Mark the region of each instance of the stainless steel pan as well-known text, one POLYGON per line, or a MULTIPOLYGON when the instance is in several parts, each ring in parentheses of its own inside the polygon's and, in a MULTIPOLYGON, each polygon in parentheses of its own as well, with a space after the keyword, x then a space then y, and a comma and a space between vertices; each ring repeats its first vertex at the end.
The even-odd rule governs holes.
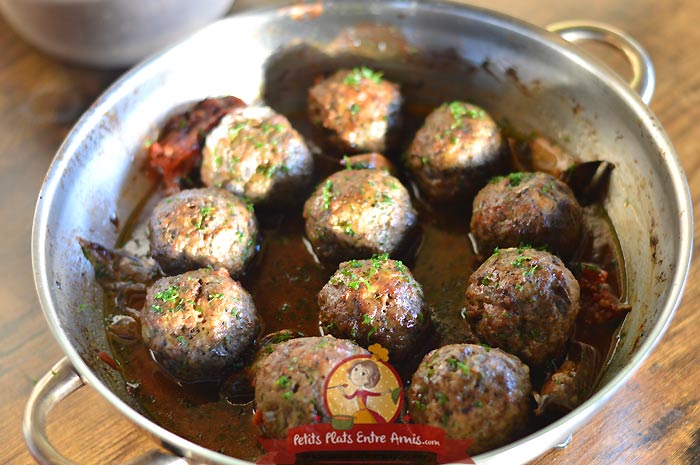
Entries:
MULTIPOLYGON (((486 10, 441 1, 334 1, 240 15, 217 22, 184 42, 134 68, 107 90, 79 121, 57 153, 39 196, 34 223, 32 250, 36 286, 46 318, 66 357, 35 388, 25 414, 24 431, 30 450, 41 463, 67 463, 46 440, 44 424, 47 413, 56 402, 86 383, 93 387, 118 410, 178 456, 207 463, 234 464, 244 463, 184 440, 150 421, 125 391, 124 381, 98 358, 98 351, 109 351, 100 312, 79 312, 81 304, 101 308, 101 293, 75 239, 78 235, 110 245, 118 233, 109 216, 125 218, 149 186, 141 167, 143 143, 175 108, 208 96, 234 94, 250 102, 264 98, 283 111, 303 107, 304 96, 291 83, 304 82, 326 68, 341 63, 381 63, 382 68, 401 77, 415 100, 428 102, 457 97, 475 101, 523 132, 538 130, 584 160, 605 159, 616 164, 605 206, 619 233, 627 265, 628 298, 632 308, 594 395, 572 413, 526 438, 475 458, 478 463, 523 463, 564 442, 602 406, 642 363, 667 328, 681 297, 691 258, 692 210, 687 182, 671 143, 648 106, 654 86, 653 68, 642 48, 627 36, 606 26, 577 23, 555 25, 559 35, 486 10), (633 64, 637 94, 623 81, 560 36, 573 40, 587 38, 606 42, 623 49, 633 64), (274 90, 263 83, 276 82, 274 90)), ((154 455, 143 460, 178 464, 181 459, 154 455)))

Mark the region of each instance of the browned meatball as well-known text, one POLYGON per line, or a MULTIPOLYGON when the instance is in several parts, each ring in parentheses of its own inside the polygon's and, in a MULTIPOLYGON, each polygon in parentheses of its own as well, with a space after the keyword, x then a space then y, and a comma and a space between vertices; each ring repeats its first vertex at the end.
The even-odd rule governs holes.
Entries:
POLYGON ((570 258, 576 250, 581 239, 582 221, 582 210, 569 187, 549 174, 540 172, 530 173, 516 172, 504 177, 495 178, 478 193, 473 202, 473 211, 471 221, 471 232, 477 244, 480 255, 488 255, 497 247, 514 247, 526 244, 537 247, 543 246, 564 258, 570 258))
POLYGON ((340 70, 310 89, 308 99, 308 108, 312 123, 321 129, 324 143, 328 146, 336 149, 341 153, 355 153, 364 151, 375 152, 383 152, 395 144, 396 132, 400 122, 400 110, 402 102, 399 86, 382 78, 382 73, 363 67, 350 70, 340 70))
POLYGON ((493 176, 507 170, 509 159, 509 150, 507 142, 494 120, 481 108, 471 104, 456 101, 439 106, 427 117, 424 124, 416 134, 407 152, 405 162, 407 168, 416 181, 422 193, 430 200, 436 202, 444 202, 468 198, 472 196, 493 176))
POLYGON ((323 260, 341 260, 355 258, 367 258, 375 254, 389 253, 394 255, 405 243, 409 233, 416 224, 417 214, 411 204, 409 193, 398 179, 381 170, 359 169, 336 172, 320 184, 312 195, 305 203, 303 215, 306 221, 305 226, 306 234, 316 253, 323 260))
POLYGON ((202 269, 158 280, 148 289, 141 320, 143 341, 158 363, 171 374, 181 380, 191 382, 220 378, 226 369, 236 364, 254 340, 258 332, 258 316, 251 297, 241 285, 223 273, 202 269))
POLYGON ((477 454, 501 446, 517 438, 527 424, 531 386, 528 367, 517 358, 498 349, 492 349, 470 344, 455 344, 441 347, 425 356, 418 369, 413 376, 408 393, 409 412, 414 422, 432 425, 444 428, 448 438, 457 439, 473 438, 474 442, 469 450, 470 454, 477 454))
POLYGON ((288 428, 315 423, 330 423, 330 416, 325 407, 324 400, 324 384, 332 369, 343 360, 354 355, 369 354, 366 350, 347 340, 336 339, 331 336, 290 339, 275 346, 273 352, 261 361, 255 379, 255 400, 259 427, 264 437, 284 439, 288 428))
POLYGON ((368 260, 355 260, 341 263, 339 268, 319 293, 318 300, 320 311, 319 320, 325 331, 336 337, 354 340, 363 347, 378 343, 388 350, 392 361, 400 361, 415 353, 429 326, 429 318, 426 310, 421 286, 417 283, 408 269, 402 262, 388 259, 388 255, 384 254, 368 260))
POLYGON ((470 276, 466 293, 467 301, 467 316, 475 333, 482 341, 516 355, 528 364, 536 366, 563 355, 566 341, 572 332, 579 309, 579 285, 575 278, 558 257, 547 252, 528 248, 498 250, 470 276))
POLYGON ((267 107, 247 107, 228 113, 208 135, 203 152, 201 178, 205 185, 222 187, 238 195, 244 196, 257 205, 282 206, 298 201, 298 195, 309 185, 313 171, 313 158, 303 139, 286 118, 267 107))
POLYGON ((161 200, 155 207, 149 223, 151 255, 168 274, 177 273, 209 266, 215 269, 226 268, 230 275, 235 276, 240 275, 254 254, 258 233, 257 221, 251 205, 225 190, 216 188, 186 190, 161 200))

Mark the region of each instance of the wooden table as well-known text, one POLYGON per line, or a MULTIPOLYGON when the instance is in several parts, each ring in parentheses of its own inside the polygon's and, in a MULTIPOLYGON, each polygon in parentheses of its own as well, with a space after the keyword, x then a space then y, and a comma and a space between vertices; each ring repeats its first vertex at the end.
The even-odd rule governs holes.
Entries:
MULTIPOLYGON (((1 223, 0 270, 4 284, 0 289, 0 302, 4 302, 0 317, 0 463, 20 464, 33 463, 23 443, 20 427, 23 408, 33 384, 63 355, 48 330, 35 295, 30 258, 31 223, 37 192, 55 151, 77 117, 108 84, 119 75, 120 71, 97 71, 64 64, 46 56, 26 44, 0 20, 0 212, 1 223)), ((683 302, 664 339, 643 366, 585 428, 576 433, 568 449, 550 452, 534 463, 599 464, 700 464, 700 365, 696 356, 700 351, 698 302, 700 298, 699 265, 694 261, 683 302)), ((474 2, 544 26, 558 20, 581 18, 605 21, 628 32, 645 46, 655 62, 658 81, 652 107, 677 148, 697 204, 700 187, 700 131, 696 130, 700 116, 700 10, 696 1, 618 0, 531 0, 514 2, 505 0, 474 2)), ((83 389, 61 404, 52 415, 49 432, 54 442, 68 457, 85 464, 120 463, 154 447, 152 442, 119 415, 91 389, 83 389)), ((239 1, 239 7, 254 3, 239 1)))

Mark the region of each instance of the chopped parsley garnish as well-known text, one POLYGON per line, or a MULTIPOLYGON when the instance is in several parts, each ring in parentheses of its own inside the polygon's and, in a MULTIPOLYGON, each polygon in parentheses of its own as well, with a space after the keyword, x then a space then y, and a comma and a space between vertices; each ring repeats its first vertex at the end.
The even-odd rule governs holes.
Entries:
POLYGON ((206 206, 208 207, 201 207, 200 210, 200 216, 195 224, 196 229, 201 230, 203 229, 203 224, 206 218, 210 215, 213 210, 213 207, 212 207, 206 206))
POLYGON ((224 295, 223 293, 214 293, 208 295, 208 300, 210 301, 215 300, 219 300, 223 299, 224 295))
POLYGON ((458 120, 467 113, 467 108, 465 104, 461 102, 457 101, 452 101, 448 106, 449 109, 454 119, 458 120))
POLYGON ((286 375, 282 375, 278 377, 278 378, 275 382, 275 384, 284 389, 285 389, 291 385, 291 381, 286 375))
POLYGON ((538 266, 536 263, 535 265, 531 266, 528 270, 524 270, 523 272, 523 276, 528 277, 532 277, 538 266))
POLYGON ((377 332, 377 328, 373 326, 372 326, 370 330, 367 335, 367 336, 368 342, 372 336, 377 332))
POLYGON ((187 345, 187 341, 185 337, 181 335, 180 336, 176 336, 178 337, 176 338, 182 347, 188 346, 187 345))
POLYGON ((230 128, 229 127, 228 136, 229 140, 233 140, 237 137, 241 130, 245 128, 246 127, 246 123, 237 123, 234 127, 230 128))
POLYGON ((155 294, 155 298, 160 300, 164 302, 173 302, 179 298, 179 286, 173 285, 166 289, 155 294))
POLYGON ((350 107, 349 109, 351 114, 355 115, 359 113, 360 109, 360 106, 357 104, 353 103, 350 107))
POLYGON ((257 168, 257 172, 263 175, 268 179, 272 178, 276 172, 277 170, 277 165, 271 164, 267 163, 269 164, 262 165, 257 168))
POLYGON ((363 79, 369 80, 375 83, 382 83, 383 72, 375 71, 365 66, 358 68, 354 68, 344 79, 344 83, 352 85, 356 85, 360 84, 363 79))
POLYGON ((511 262, 511 265, 517 268, 522 268, 526 262, 528 262, 532 260, 532 258, 519 254, 513 262, 511 262))
POLYGON ((438 405, 441 406, 445 405, 447 403, 448 399, 448 397, 444 394, 439 392, 435 394, 438 401, 438 405))
POLYGON ((463 362, 457 361, 456 365, 462 372, 464 374, 467 376, 471 376, 471 371, 468 365, 464 364, 463 362))
POLYGON ((460 120, 464 116, 473 119, 482 119, 485 115, 484 110, 468 105, 462 102, 456 101, 452 101, 448 106, 450 111, 452 115, 455 120, 460 120))
POLYGON ((385 205, 389 205, 393 204, 393 199, 386 193, 382 193, 381 196, 380 203, 385 205))
POLYGON ((519 185, 525 177, 525 173, 519 172, 513 172, 515 173, 510 173, 507 177, 509 181, 511 187, 515 187, 519 185))
POLYGON ((451 358, 447 360, 447 361, 449 365, 452 369, 459 369, 464 374, 468 376, 471 376, 471 371, 468 365, 454 358, 451 358))
POLYGON ((330 202, 332 198, 332 194, 333 184, 331 180, 326 180, 322 191, 323 205, 322 205, 324 210, 330 210, 330 202))
POLYGON ((413 405, 414 405, 420 410, 425 410, 427 406, 424 404, 419 400, 415 399, 414 401, 413 399, 413 405))

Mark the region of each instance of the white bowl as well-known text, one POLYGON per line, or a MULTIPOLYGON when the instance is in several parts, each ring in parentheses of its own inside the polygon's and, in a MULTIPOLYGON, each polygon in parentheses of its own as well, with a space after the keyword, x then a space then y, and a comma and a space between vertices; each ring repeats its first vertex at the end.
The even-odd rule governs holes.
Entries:
POLYGON ((30 0, 0 0, 0 11, 12 27, 28 42, 47 53, 66 60, 99 67, 113 67, 128 66, 180 39, 211 21, 225 14, 234 0, 30 0))

